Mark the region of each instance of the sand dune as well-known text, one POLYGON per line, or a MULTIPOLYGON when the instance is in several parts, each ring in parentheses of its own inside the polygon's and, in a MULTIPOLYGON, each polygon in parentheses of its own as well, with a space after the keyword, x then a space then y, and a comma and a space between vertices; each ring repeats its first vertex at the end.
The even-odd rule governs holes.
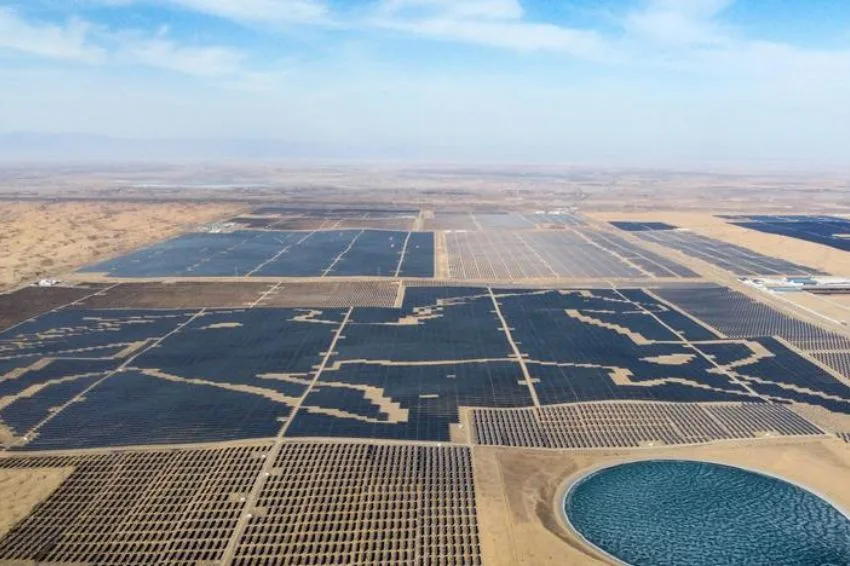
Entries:
POLYGON ((54 277, 64 272, 88 263, 161 240, 165 237, 229 215, 238 209, 230 204, 176 203, 67 202, 59 203, 32 203, 0 203, 0 225, 4 226, 0 234, 0 291, 26 281, 43 277, 54 277))

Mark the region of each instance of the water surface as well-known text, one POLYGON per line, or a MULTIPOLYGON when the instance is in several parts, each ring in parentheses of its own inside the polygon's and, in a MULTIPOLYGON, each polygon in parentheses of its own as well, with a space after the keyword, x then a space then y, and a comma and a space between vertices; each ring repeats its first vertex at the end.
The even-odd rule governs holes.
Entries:
MULTIPOLYGON (((719 566, 724 565, 771 566, 850 566, 850 520, 832 505, 810 492, 782 480, 733 467, 702 462, 657 460, 629 463, 610 467, 588 475, 571 488, 564 502, 565 512, 573 527, 592 544, 622 561, 635 566, 719 566)), ((835 478, 846 483, 850 490, 850 478, 835 478)))

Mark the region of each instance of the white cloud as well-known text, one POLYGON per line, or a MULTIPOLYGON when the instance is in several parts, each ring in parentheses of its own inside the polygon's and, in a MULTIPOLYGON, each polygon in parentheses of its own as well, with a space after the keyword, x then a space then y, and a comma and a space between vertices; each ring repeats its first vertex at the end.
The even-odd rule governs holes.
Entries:
MULTIPOLYGON (((135 32, 115 31, 80 20, 72 20, 65 25, 36 22, 25 19, 8 9, 0 8, 0 50, 4 49, 61 61, 72 61, 102 65, 142 65, 204 78, 237 77, 241 74, 250 74, 242 69, 245 58, 244 53, 222 46, 199 46, 183 45, 167 38, 169 29, 163 25, 150 36, 144 36, 135 32)), ((251 72, 252 81, 259 81, 262 74, 251 72)))
POLYGON ((435 17, 453 19, 517 20, 523 17, 524 11, 518 0, 384 0, 378 7, 378 12, 384 17, 435 17))
POLYGON ((595 33, 579 30, 575 30, 547 24, 462 20, 441 18, 412 21, 385 21, 378 23, 380 27, 438 39, 462 42, 492 47, 512 49, 520 51, 536 51, 543 50, 558 51, 592 59, 602 58, 606 50, 605 44, 595 33))
POLYGON ((721 80, 758 89, 790 88, 796 90, 812 86, 814 80, 815 88, 825 92, 835 88, 846 90, 850 84, 850 51, 839 49, 816 49, 750 37, 724 21, 722 17, 724 10, 734 4, 734 0, 648 0, 641 8, 626 15, 621 23, 627 39, 622 45, 638 56, 631 61, 650 68, 667 68, 695 75, 711 76, 721 80))
POLYGON ((724 41, 726 32, 717 20, 717 16, 726 8, 732 4, 734 0, 650 0, 641 8, 628 14, 624 22, 624 27, 627 32, 648 41, 674 45, 697 44, 716 44, 724 41))
POLYGON ((570 28, 547 23, 538 23, 527 21, 520 3, 516 0, 384 0, 364 25, 373 28, 405 33, 428 38, 523 51, 556 51, 590 59, 598 59, 607 56, 607 47, 601 37, 594 31, 570 28))
POLYGON ((170 70, 199 77, 214 78, 236 75, 242 72, 242 66, 244 55, 236 51, 221 47, 199 47, 180 45, 161 37, 153 39, 145 39, 126 41, 118 51, 117 56, 147 66, 170 70))
POLYGON ((9 9, 0 7, 0 49, 5 49, 55 59, 85 61, 89 62, 98 60, 104 55, 103 50, 92 43, 90 37, 92 29, 90 25, 81 21, 73 20, 65 24, 57 24, 35 23, 25 20, 9 9))

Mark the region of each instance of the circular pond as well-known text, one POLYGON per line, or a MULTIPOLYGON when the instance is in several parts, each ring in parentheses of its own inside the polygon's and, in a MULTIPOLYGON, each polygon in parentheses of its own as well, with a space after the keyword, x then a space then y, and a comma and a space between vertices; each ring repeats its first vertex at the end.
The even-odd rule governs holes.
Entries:
MULTIPOLYGON (((591 473, 572 486, 564 500, 564 511, 572 527, 592 545, 626 564, 637 566, 717 566, 721 565, 808 566, 850 566, 850 519, 825 500, 795 485, 776 478, 730 466, 694 461, 652 460, 620 464, 591 473)), ((839 482, 850 482, 849 478, 834 478, 839 482)))

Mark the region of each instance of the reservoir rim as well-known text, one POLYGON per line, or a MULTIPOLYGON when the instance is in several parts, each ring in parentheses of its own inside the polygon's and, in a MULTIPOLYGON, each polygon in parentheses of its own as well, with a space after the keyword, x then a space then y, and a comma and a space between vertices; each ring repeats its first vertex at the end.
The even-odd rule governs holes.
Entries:
POLYGON ((736 468, 754 474, 784 482, 820 499, 840 513, 850 523, 850 513, 830 498, 816 490, 778 474, 751 467, 734 464, 717 459, 707 458, 692 458, 653 456, 629 458, 611 462, 601 463, 571 474, 564 479, 557 490, 554 502, 555 514, 560 524, 591 551, 595 554, 616 566, 635 566, 620 559, 601 548, 585 537, 575 526, 569 518, 566 507, 567 499, 572 491, 586 480, 592 476, 613 468, 625 465, 655 462, 672 462, 706 464, 710 464, 728 468, 736 468))

